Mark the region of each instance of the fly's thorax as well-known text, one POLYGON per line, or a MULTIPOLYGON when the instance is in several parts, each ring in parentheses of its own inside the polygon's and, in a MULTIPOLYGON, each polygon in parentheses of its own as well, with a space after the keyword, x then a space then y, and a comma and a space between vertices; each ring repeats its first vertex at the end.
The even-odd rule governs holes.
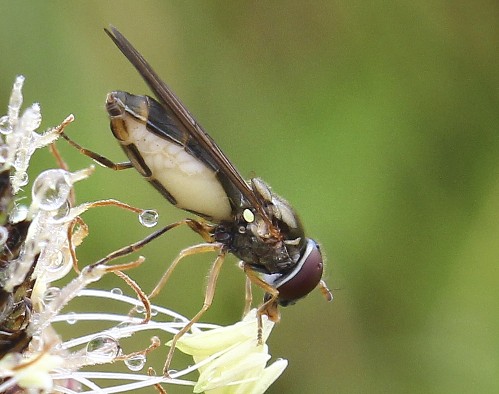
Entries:
POLYGON ((243 207, 237 213, 233 231, 232 248, 233 253, 256 270, 265 273, 281 273, 290 271, 299 261, 306 247, 306 241, 301 223, 291 206, 283 199, 276 195, 264 181, 259 178, 252 178, 249 183, 265 212, 265 217, 251 206, 243 207))
POLYGON ((298 216, 290 204, 285 200, 273 192, 270 187, 261 178, 251 178, 250 183, 252 188, 261 203, 265 208, 268 216, 271 220, 274 226, 278 228, 283 241, 294 243, 299 242, 299 248, 304 248, 304 229, 298 216))
MULTIPOLYGON (((264 273, 286 272, 292 269, 298 262, 305 246, 305 239, 300 228, 293 228, 294 231, 290 234, 287 224, 282 228, 278 227, 280 220, 278 219, 272 220, 272 225, 256 211, 251 208, 244 208, 236 216, 231 232, 233 234, 231 238, 231 251, 238 257, 246 263, 250 265, 257 271, 264 273), (289 238, 289 234, 293 237, 299 234, 299 236, 294 238, 289 238)), ((273 215, 267 215, 267 218, 273 218, 273 215)))

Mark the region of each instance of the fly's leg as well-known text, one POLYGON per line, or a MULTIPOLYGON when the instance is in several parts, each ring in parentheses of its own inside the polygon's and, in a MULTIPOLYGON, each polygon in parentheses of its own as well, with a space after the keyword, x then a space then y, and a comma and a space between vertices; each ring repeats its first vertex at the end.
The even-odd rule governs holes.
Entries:
POLYGON ((115 163, 111 160, 97 153, 82 147, 82 146, 75 142, 71 139, 63 132, 61 132, 61 136, 72 146, 76 149, 81 153, 89 157, 99 164, 103 166, 111 169, 117 171, 126 169, 133 168, 132 162, 127 162, 115 163))
POLYGON ((243 317, 247 315, 249 312, 251 308, 252 302, 252 294, 251 281, 246 275, 245 286, 245 305, 243 313, 243 317))
POLYGON ((168 231, 172 229, 181 225, 187 224, 193 220, 189 219, 185 219, 166 226, 159 230, 149 235, 143 239, 137 242, 131 244, 115 251, 109 254, 103 258, 96 262, 91 265, 94 266, 101 265, 113 260, 130 254, 139 250, 149 243, 162 235, 168 231))
POLYGON ((222 244, 216 243, 204 243, 202 244, 195 245, 182 250, 174 260, 165 272, 152 291, 147 297, 151 299, 157 296, 165 285, 168 280, 179 263, 183 258, 191 255, 209 252, 219 251, 223 248, 222 244))
MULTIPOLYGON (((49 145, 49 150, 52 155, 55 159, 58 166, 62 169, 69 172, 69 167, 65 161, 57 148, 55 141, 49 145)), ((74 121, 74 115, 69 115, 60 125, 56 127, 59 134, 64 134, 65 127, 74 121)), ((75 205, 75 193, 73 188, 71 188, 68 200, 71 207, 75 205)))
POLYGON ((173 271, 174 268, 183 257, 194 254, 212 251, 218 251, 219 253, 216 259, 213 263, 210 270, 203 305, 196 315, 174 336, 171 342, 169 351, 164 365, 163 372, 164 376, 169 376, 169 367, 171 363, 177 342, 194 325, 211 306, 214 296, 217 281, 226 253, 223 249, 223 245, 215 243, 216 244, 202 244, 193 246, 182 251, 180 255, 175 260, 167 271, 173 271))
MULTIPOLYGON (((49 147, 50 152, 54 157, 59 167, 64 170, 69 171, 69 168, 65 161, 62 157, 55 144, 55 142, 53 142, 49 147)), ((64 135, 64 130, 66 126, 67 126, 74 121, 74 116, 71 114, 58 126, 55 128, 58 134, 65 136, 64 135)))
POLYGON ((145 316, 142 322, 144 324, 149 322, 152 316, 151 311, 151 305, 150 301, 144 292, 136 282, 130 277, 122 271, 118 270, 112 272, 124 281, 136 294, 138 299, 141 301, 145 311, 145 316))
MULTIPOLYGON (((68 243, 75 271, 79 273, 77 261, 78 262, 74 249, 81 243, 88 233, 88 227, 84 221, 78 216, 77 216, 68 227, 68 243)), ((107 199, 105 200, 100 200, 88 203, 82 204, 82 206, 85 206, 85 210, 92 208, 99 207, 113 206, 139 214, 145 213, 145 209, 138 208, 114 199, 107 199)), ((175 227, 183 223, 183 221, 169 225, 175 227)), ((117 257, 128 254, 133 252, 133 249, 131 252, 123 254, 117 257)), ((136 250, 140 249, 140 247, 135 246, 136 250)), ((190 219, 186 219, 185 222, 191 221, 190 219)), ((106 260, 106 262, 112 260, 113 258, 106 260)), ((166 232, 168 230, 162 229, 162 231, 166 232)))
POLYGON ((262 315, 266 315, 271 321, 278 322, 280 319, 280 315, 278 309, 278 302, 277 302, 279 291, 275 288, 264 281, 259 276, 249 265, 245 264, 243 267, 249 281, 263 289, 265 292, 265 302, 257 309, 257 317, 258 329, 257 336, 258 344, 263 344, 263 326, 262 315))

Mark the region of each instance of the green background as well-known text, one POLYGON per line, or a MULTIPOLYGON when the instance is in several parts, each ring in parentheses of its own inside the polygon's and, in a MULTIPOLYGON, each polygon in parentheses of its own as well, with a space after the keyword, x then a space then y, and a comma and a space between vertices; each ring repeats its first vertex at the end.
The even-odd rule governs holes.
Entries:
MULTIPOLYGON (((145 95, 148 89, 101 29, 111 23, 119 28, 155 67, 245 176, 262 176, 299 211, 309 234, 320 241, 328 257, 326 277, 336 299, 328 305, 316 291, 293 307, 282 310, 282 320, 270 338, 272 356, 289 359, 290 365, 269 393, 499 393, 499 135, 499 4, 495 1, 346 1, 312 2, 202 2, 0 1, 0 112, 4 114, 15 74, 25 74, 25 103, 41 102, 44 128, 57 124, 70 112, 77 118, 66 132, 83 145, 118 161, 125 159, 109 130, 104 104, 106 92, 117 89, 145 95)), ((117 173, 99 167, 91 179, 76 186, 79 202, 113 197, 144 208, 158 208, 163 226, 186 215, 172 207, 133 171, 117 173)), ((111 208, 100 208, 85 215, 91 234, 78 250, 81 265, 91 263, 116 248, 149 234, 130 213, 111 208)), ((205 279, 211 257, 206 255, 184 263, 157 301, 191 317, 201 305, 205 279)), ((131 274, 147 291, 179 250, 199 240, 185 228, 168 235, 141 251, 147 262, 131 274)), ((227 325, 240 317, 244 299, 244 278, 232 257, 224 266, 213 307, 204 320, 227 325)), ((61 142, 59 147, 73 170, 88 166, 91 162, 61 142)), ((33 172, 55 166, 47 151, 36 154, 33 172)), ((120 282, 111 276, 98 284, 108 287, 120 282)), ((168 392, 188 392, 173 386, 168 392)))

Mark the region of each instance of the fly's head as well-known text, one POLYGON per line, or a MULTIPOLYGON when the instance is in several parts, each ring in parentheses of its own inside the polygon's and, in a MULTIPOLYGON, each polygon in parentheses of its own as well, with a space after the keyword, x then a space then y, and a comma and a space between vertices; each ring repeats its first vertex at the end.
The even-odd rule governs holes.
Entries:
MULTIPOLYGON (((290 204, 272 192, 268 186, 261 179, 255 178, 251 180, 253 190, 269 213, 272 223, 268 229, 262 220, 255 220, 252 229, 253 233, 265 238, 265 233, 273 244, 272 263, 266 265, 268 271, 264 277, 265 281, 279 292, 276 303, 281 306, 291 305, 320 285, 323 273, 323 258, 319 245, 313 240, 305 237, 303 228, 299 219, 290 204), (277 229, 277 234, 272 233, 277 229)), ((270 299, 272 295, 266 294, 266 302, 270 299)))
MULTIPOLYGON (((279 292, 276 301, 277 305, 284 306, 292 305, 302 298, 309 294, 313 290, 319 286, 322 286, 323 264, 323 258, 318 244, 313 239, 306 239, 306 247, 297 264, 289 271, 282 273, 268 274, 263 277, 265 281, 279 292)), ((265 294, 265 301, 270 300, 271 294, 265 294)))

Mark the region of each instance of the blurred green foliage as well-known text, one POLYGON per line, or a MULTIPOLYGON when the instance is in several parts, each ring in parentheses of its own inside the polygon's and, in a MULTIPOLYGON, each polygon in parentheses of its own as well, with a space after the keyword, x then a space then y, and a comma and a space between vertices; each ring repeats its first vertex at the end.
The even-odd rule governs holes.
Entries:
MULTIPOLYGON (((7 1, 0 1, 2 20, 0 27, 0 112, 4 113, 15 74, 25 74, 25 103, 41 102, 45 128, 59 123, 68 113, 74 113, 77 121, 66 130, 78 142, 118 161, 125 159, 109 130, 103 104, 106 93, 116 88, 140 94, 149 92, 140 78, 101 30, 110 23, 119 28, 142 52, 246 176, 259 175, 296 206, 310 234, 320 240, 328 256, 327 279, 335 294, 334 303, 326 304, 317 292, 285 311, 270 341, 272 355, 289 359, 290 366, 269 393, 497 393, 499 364, 499 153, 499 3, 492 1, 426 1, 222 2, 125 2, 7 1)), ((79 201, 113 197, 146 208, 158 208, 162 225, 183 217, 184 213, 171 207, 134 172, 116 173, 99 167, 92 179, 77 186, 79 201)), ((92 233, 78 252, 82 264, 93 262, 112 250, 148 234, 129 213, 112 209, 91 210, 85 217, 92 233)), ((191 317, 200 306, 210 257, 202 256, 181 266, 159 301, 191 317)), ((147 290, 179 250, 198 240, 186 230, 178 230, 144 249, 147 262, 131 275, 147 290)), ((233 323, 242 313, 244 276, 230 259, 223 271, 214 304, 205 320, 218 323, 233 323)), ((58 145, 73 170, 91 163, 62 143, 58 145)), ((37 154, 32 171, 55 166, 53 160, 45 151, 37 154)))

